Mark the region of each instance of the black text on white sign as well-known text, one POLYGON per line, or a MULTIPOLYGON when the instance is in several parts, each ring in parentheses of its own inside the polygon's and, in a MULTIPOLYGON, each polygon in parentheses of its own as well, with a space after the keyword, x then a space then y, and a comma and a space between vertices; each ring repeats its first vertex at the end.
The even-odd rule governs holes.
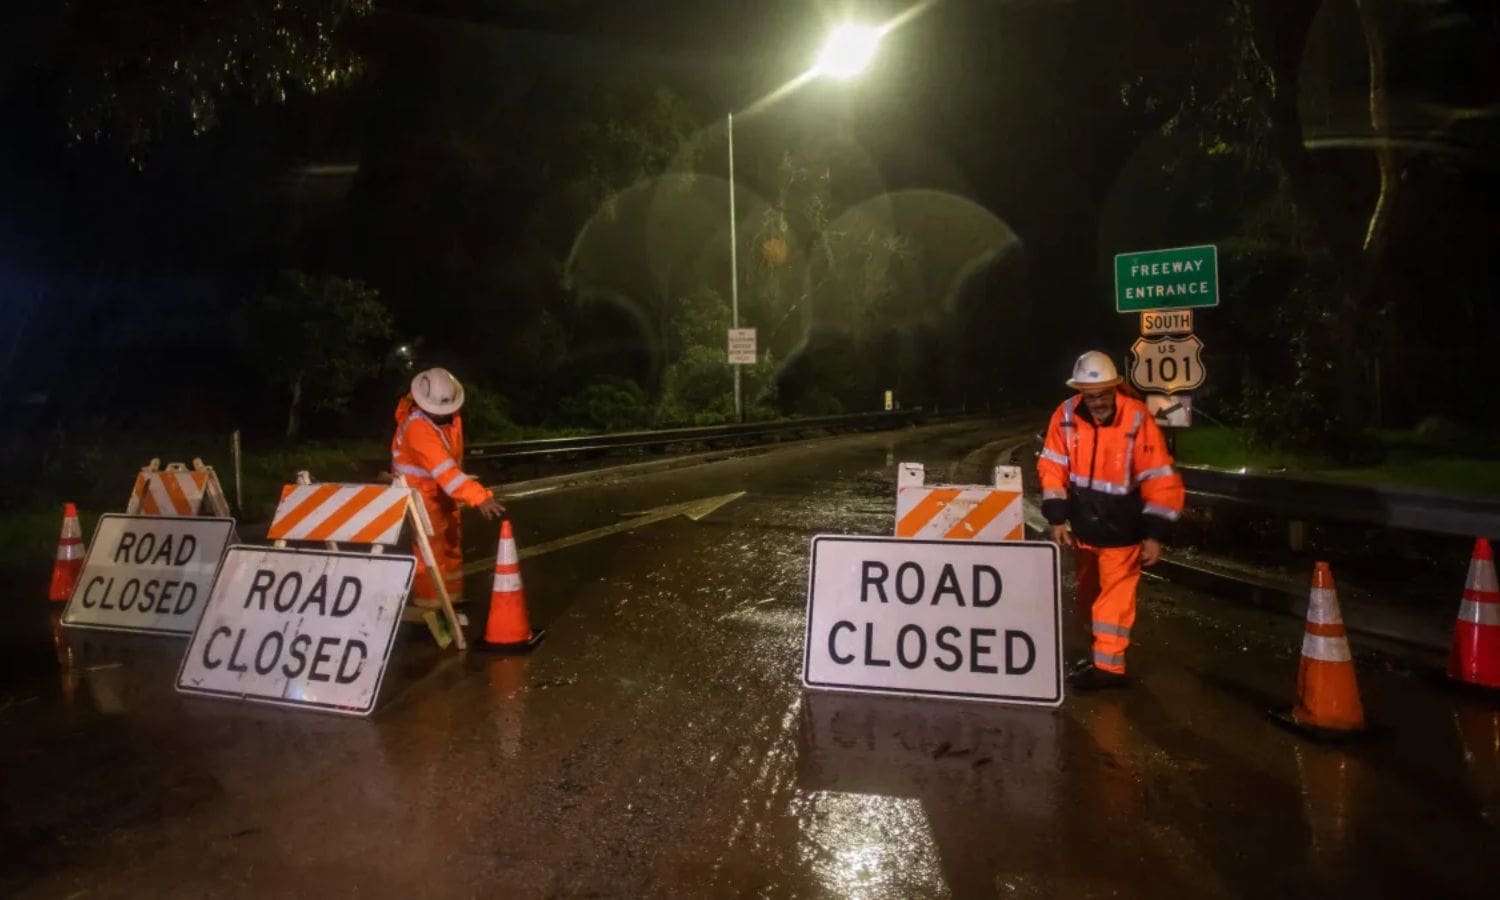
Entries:
POLYGON ((1057 549, 1049 543, 950 541, 863 537, 819 536, 813 540, 803 684, 813 688, 956 697, 1004 702, 1055 705, 1062 701, 1059 591, 1057 549))

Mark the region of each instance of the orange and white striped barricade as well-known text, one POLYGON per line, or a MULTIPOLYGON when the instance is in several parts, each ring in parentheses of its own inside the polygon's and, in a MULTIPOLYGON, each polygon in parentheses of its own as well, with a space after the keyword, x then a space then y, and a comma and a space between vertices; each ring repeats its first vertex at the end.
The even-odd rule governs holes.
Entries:
MULTIPOLYGON (((411 523, 418 551, 430 572, 439 572, 429 538, 434 532, 422 501, 400 475, 389 485, 346 483, 314 483, 308 472, 299 472, 296 483, 285 486, 267 536, 279 548, 285 548, 289 541, 320 542, 330 549, 337 549, 339 544, 368 545, 372 553, 383 553, 385 546, 399 544, 404 525, 411 523)), ((466 650, 466 642, 451 598, 441 578, 434 578, 444 614, 458 649, 466 650)))
POLYGON ((159 459, 154 459, 138 473, 126 510, 126 515, 193 517, 206 514, 221 518, 230 518, 230 510, 217 474, 212 467, 195 458, 191 469, 181 463, 171 463, 165 469, 161 469, 159 459), (203 512, 206 503, 208 512, 203 512))
POLYGON ((1000 541, 1018 541, 1024 539, 1024 514, 1021 472, 1017 466, 995 466, 993 486, 926 484, 923 464, 906 462, 899 464, 896 501, 895 536, 905 538, 1000 541))
POLYGON ((193 634, 214 584, 226 550, 236 539, 236 525, 214 469, 195 458, 190 468, 178 462, 163 468, 157 458, 139 471, 124 515, 107 513, 99 520, 79 578, 62 617, 63 626, 183 636, 193 634))

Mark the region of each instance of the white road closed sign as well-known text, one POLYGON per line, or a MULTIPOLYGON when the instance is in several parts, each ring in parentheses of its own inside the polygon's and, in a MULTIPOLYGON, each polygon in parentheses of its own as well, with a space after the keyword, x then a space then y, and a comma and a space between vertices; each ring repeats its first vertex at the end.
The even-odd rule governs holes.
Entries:
POLYGON ((803 682, 809 688, 948 697, 1054 706, 1062 703, 1060 603, 1057 548, 1051 543, 955 541, 821 535, 813 538, 803 682))
POLYGON ((368 715, 374 707, 415 566, 414 557, 236 546, 230 548, 208 604, 186 652, 176 681, 179 692, 322 710, 351 715, 368 715))
POLYGON ((225 518, 105 515, 100 519, 75 590, 61 619, 66 626, 122 631, 185 635, 192 633, 209 597, 220 562, 233 532, 234 520, 225 518))

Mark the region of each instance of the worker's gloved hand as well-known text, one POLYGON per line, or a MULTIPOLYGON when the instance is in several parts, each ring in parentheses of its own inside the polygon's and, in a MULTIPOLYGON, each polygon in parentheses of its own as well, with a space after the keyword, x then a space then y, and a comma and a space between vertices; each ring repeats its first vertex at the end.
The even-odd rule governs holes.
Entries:
POLYGON ((488 520, 494 520, 502 517, 505 513, 505 507, 492 497, 482 503, 477 507, 478 511, 488 520))
POLYGON ((1150 567, 1160 561, 1163 551, 1161 542, 1148 538, 1142 541, 1141 548, 1140 563, 1142 567, 1150 567))
POLYGON ((1071 532, 1066 524, 1050 526, 1051 537, 1054 542, 1065 548, 1070 548, 1074 546, 1074 539, 1071 532))

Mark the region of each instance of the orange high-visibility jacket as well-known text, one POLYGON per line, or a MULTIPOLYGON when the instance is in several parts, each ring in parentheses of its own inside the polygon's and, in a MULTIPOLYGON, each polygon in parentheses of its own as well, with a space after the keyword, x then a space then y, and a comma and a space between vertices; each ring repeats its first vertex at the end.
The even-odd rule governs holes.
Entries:
POLYGON ((1108 425, 1097 425, 1079 394, 1064 402, 1052 416, 1038 467, 1043 490, 1043 514, 1052 525, 1069 523, 1078 540, 1097 547, 1124 547, 1148 537, 1165 541, 1184 506, 1184 488, 1159 427, 1143 402, 1117 391, 1115 412, 1108 425))
POLYGON ((408 484, 421 490, 424 495, 436 499, 441 494, 470 506, 477 506, 492 498, 493 494, 461 469, 463 453, 463 431, 461 418, 456 414, 447 425, 440 426, 416 405, 409 393, 399 403, 396 412, 397 430, 391 446, 393 473, 405 476, 408 484))

